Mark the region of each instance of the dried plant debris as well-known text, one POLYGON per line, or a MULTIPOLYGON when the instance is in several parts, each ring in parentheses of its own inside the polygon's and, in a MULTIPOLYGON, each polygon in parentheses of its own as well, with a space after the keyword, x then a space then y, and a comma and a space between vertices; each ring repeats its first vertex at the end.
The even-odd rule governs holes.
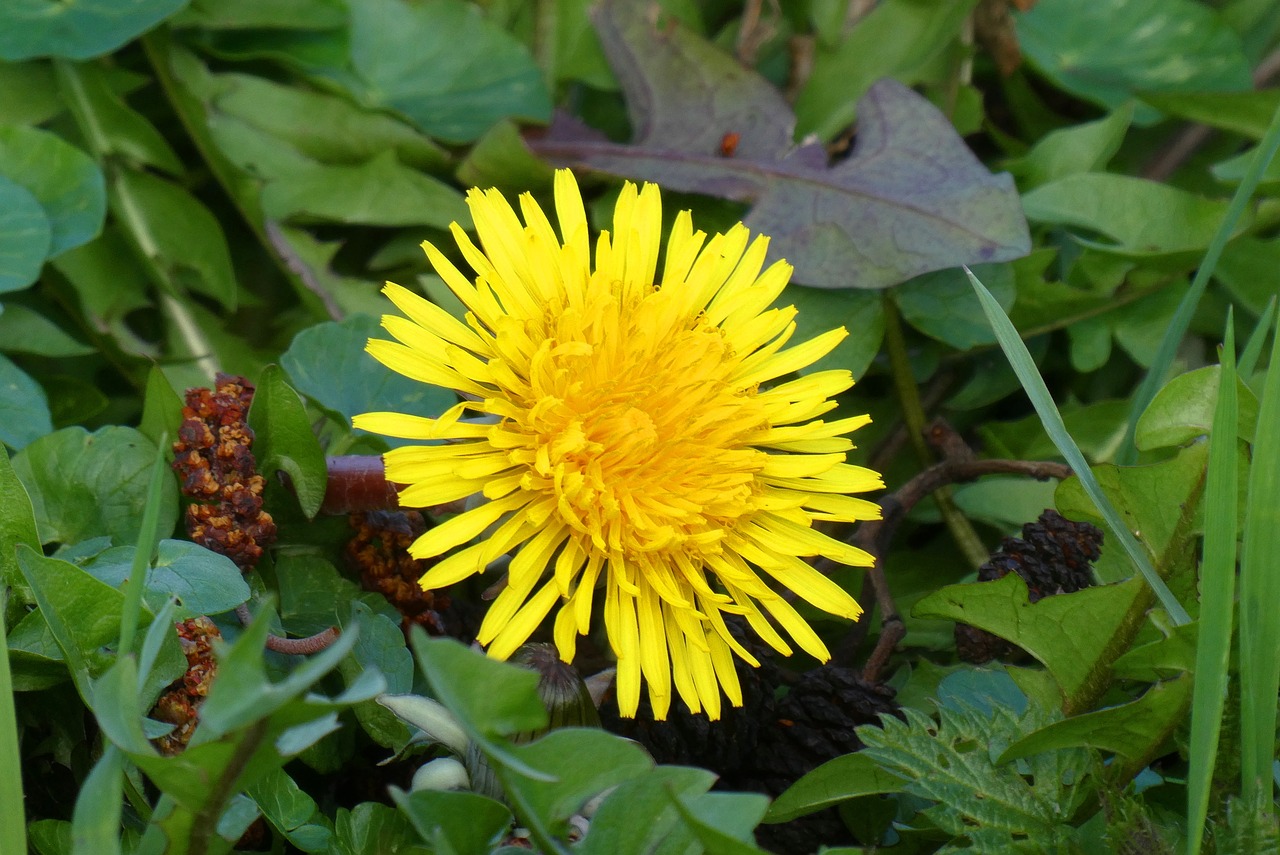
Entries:
POLYGON ((217 662, 212 653, 213 640, 221 638, 220 629, 207 617, 201 616, 176 623, 176 629, 188 666, 182 677, 173 683, 159 699, 151 713, 152 719, 176 725, 173 731, 153 741, 158 750, 164 755, 175 755, 184 750, 196 728, 199 718, 199 709, 207 695, 217 672, 217 662))
POLYGON ((181 492, 195 501, 186 508, 186 525, 189 536, 196 543, 231 558, 242 570, 250 570, 276 537, 276 526, 270 514, 263 509, 264 478, 256 472, 256 463, 251 447, 255 436, 246 419, 255 388, 245 378, 218 373, 215 389, 193 388, 186 392, 182 426, 174 446, 174 468, 182 478, 181 492))

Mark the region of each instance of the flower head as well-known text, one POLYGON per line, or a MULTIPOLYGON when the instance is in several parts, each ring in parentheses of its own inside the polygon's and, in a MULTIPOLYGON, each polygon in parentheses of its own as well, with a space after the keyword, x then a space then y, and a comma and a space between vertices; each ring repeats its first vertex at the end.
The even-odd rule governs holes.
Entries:
POLYGON ((370 340, 367 350, 388 367, 413 379, 453 389, 467 399, 436 419, 380 412, 356 417, 357 427, 387 435, 446 443, 397 448, 385 456, 387 479, 403 485, 401 504, 424 507, 479 494, 487 500, 425 532, 410 549, 417 559, 445 555, 420 581, 428 589, 458 583, 514 549, 505 587, 490 606, 478 635, 493 657, 508 658, 560 603, 552 634, 562 659, 572 661, 577 636, 587 632, 599 588, 608 638, 617 658, 617 694, 622 715, 635 715, 643 676, 656 718, 666 717, 674 689, 690 708, 718 718, 722 691, 736 706, 743 702, 732 656, 759 664, 726 625, 725 614, 738 615, 773 649, 791 654, 778 626, 801 648, 824 662, 830 655, 820 639, 774 584, 829 613, 854 620, 862 610, 849 594, 801 558, 820 555, 848 565, 871 566, 871 555, 814 530, 813 522, 877 519, 877 504, 847 495, 882 487, 878 474, 843 462, 852 444, 843 435, 869 422, 866 416, 821 421, 854 379, 847 370, 820 371, 765 387, 821 359, 848 334, 841 328, 791 347, 795 308, 770 308, 786 286, 792 268, 780 260, 762 271, 768 242, 740 225, 712 238, 694 230, 687 210, 676 218, 659 270, 661 211, 658 187, 625 185, 616 204, 612 231, 599 234, 592 257, 583 202, 572 174, 562 169, 554 182, 559 235, 530 195, 519 197, 522 222, 498 190, 471 190, 467 198, 481 243, 478 248, 455 223, 452 235, 477 278, 469 280, 430 243, 422 244, 433 267, 468 310, 464 323, 400 286, 389 283, 384 291, 405 316, 385 315, 382 326, 398 341, 370 340))

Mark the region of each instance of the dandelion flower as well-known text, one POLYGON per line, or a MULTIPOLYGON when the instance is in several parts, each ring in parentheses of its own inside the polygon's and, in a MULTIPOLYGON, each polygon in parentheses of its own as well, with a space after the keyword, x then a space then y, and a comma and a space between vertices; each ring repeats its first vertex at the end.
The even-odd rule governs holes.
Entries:
POLYGON ((848 334, 841 328, 791 346, 796 308, 772 308, 792 273, 785 261, 763 268, 768 242, 740 224, 708 240, 684 211, 676 218, 659 269, 662 221, 659 188, 626 183, 615 206, 612 231, 599 234, 592 255, 582 197, 571 173, 562 169, 555 177, 556 230, 530 194, 518 199, 523 222, 497 189, 467 194, 480 246, 455 223, 451 232, 476 278, 468 279, 431 243, 422 244, 431 264, 468 311, 464 321, 391 282, 384 292, 403 314, 382 318, 393 341, 370 339, 367 351, 388 367, 415 380, 457 390, 466 400, 436 419, 387 412, 358 415, 355 426, 384 435, 445 442, 398 448, 385 454, 387 479, 404 486, 400 503, 417 508, 478 495, 484 499, 425 533, 409 549, 414 558, 443 557, 420 580, 424 589, 442 588, 481 572, 498 557, 513 552, 505 585, 487 612, 477 638, 495 658, 508 658, 558 605, 552 636, 562 659, 572 662, 577 637, 589 631, 594 601, 603 595, 603 620, 617 663, 617 696, 622 715, 634 717, 645 682, 655 717, 665 718, 675 691, 691 710, 719 717, 723 693, 735 706, 743 703, 733 657, 759 664, 726 625, 725 615, 740 615, 761 639, 788 656, 792 643, 822 661, 830 659, 826 646, 781 592, 782 588, 839 618, 856 619, 862 609, 848 593, 802 559, 820 555, 850 566, 871 566, 871 555, 813 529, 813 522, 877 519, 877 504, 848 495, 883 487, 879 474, 844 462, 849 433, 869 422, 868 416, 821 420, 854 381, 848 370, 825 370, 786 380, 828 353, 848 334))

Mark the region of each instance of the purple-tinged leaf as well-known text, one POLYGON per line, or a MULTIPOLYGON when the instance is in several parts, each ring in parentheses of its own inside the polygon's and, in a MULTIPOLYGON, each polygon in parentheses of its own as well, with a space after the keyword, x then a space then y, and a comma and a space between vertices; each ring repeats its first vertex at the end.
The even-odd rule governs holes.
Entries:
POLYGON ((707 42, 676 26, 659 27, 640 3, 606 3, 595 16, 601 42, 624 90, 635 135, 631 144, 619 144, 570 117, 559 114, 545 133, 530 135, 529 146, 535 153, 557 164, 658 183, 670 189, 700 193, 754 204, 744 222, 755 231, 772 236, 771 258, 787 257, 796 267, 795 281, 822 288, 883 289, 925 272, 968 264, 1009 260, 1026 254, 1031 246, 1018 195, 1009 175, 992 175, 967 148, 945 117, 924 99, 892 80, 881 80, 859 101, 857 136, 851 156, 832 165, 818 144, 792 145, 795 117, 775 87, 707 42))

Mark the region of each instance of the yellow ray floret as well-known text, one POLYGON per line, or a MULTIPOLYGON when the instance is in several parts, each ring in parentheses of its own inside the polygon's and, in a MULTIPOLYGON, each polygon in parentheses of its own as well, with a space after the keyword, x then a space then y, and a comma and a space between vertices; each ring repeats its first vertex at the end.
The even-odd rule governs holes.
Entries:
POLYGON ((850 433, 869 422, 866 416, 821 420, 854 381, 848 371, 828 370, 786 379, 830 353, 848 333, 842 328, 797 343, 794 307, 771 308, 787 284, 792 268, 780 260, 765 267, 769 241, 738 224, 721 236, 695 232, 688 211, 677 216, 664 248, 658 187, 626 183, 616 203, 612 227, 591 242, 582 198, 571 173, 561 169, 555 178, 555 226, 529 194, 520 197, 518 213, 497 190, 472 190, 467 197, 478 239, 453 226, 458 251, 476 275, 469 280, 435 245, 423 244, 429 261, 468 312, 461 321, 397 284, 384 290, 401 314, 384 316, 383 326, 395 341, 371 339, 367 349, 378 360, 407 377, 455 390, 468 399, 436 418, 381 412, 356 417, 357 428, 432 444, 398 448, 384 456, 388 479, 403 486, 401 504, 423 507, 470 497, 467 510, 427 531, 410 547, 413 557, 437 560, 421 581, 426 588, 447 586, 484 571, 499 556, 515 553, 478 635, 493 657, 507 658, 559 608, 551 635, 566 662, 599 608, 617 664, 617 695, 622 714, 635 715, 645 685, 653 714, 664 719, 676 696, 691 709, 717 719, 723 702, 743 703, 734 659, 759 664, 729 623, 745 624, 767 645, 789 656, 793 644, 825 662, 828 648, 782 594, 784 590, 833 615, 855 620, 862 610, 847 592, 803 559, 819 555, 850 566, 871 566, 872 556, 813 528, 817 521, 843 523, 879 518, 876 503, 849 495, 883 487, 879 474, 846 462, 850 433))

